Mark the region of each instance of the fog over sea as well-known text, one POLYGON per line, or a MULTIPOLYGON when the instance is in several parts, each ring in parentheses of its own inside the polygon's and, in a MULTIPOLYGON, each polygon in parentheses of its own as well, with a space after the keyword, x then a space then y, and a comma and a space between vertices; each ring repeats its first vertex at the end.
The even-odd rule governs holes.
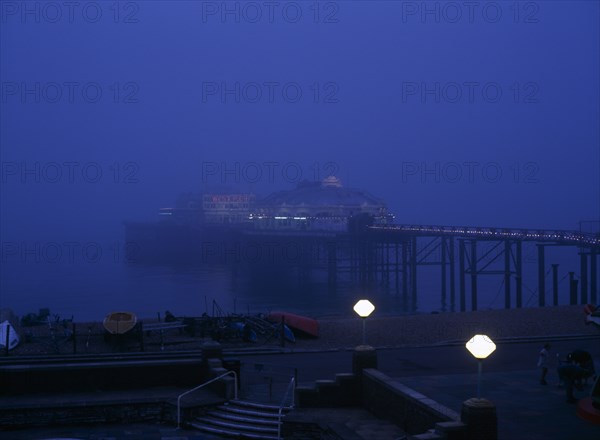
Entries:
MULTIPOLYGON (((100 320, 110 311, 127 310, 147 318, 168 310, 177 315, 211 314, 213 301, 227 313, 281 309, 316 316, 352 316, 352 302, 367 295, 381 314, 406 313, 401 295, 377 283, 366 287, 341 279, 335 292, 328 291, 326 274, 316 273, 311 281, 300 283, 298 274, 278 270, 254 271, 231 265, 159 267, 128 264, 122 254, 125 238, 123 222, 154 222, 159 208, 172 207, 179 194, 222 188, 262 196, 293 188, 303 180, 318 182, 333 174, 345 188, 364 190, 385 201, 399 224, 579 230, 581 221, 598 233, 600 224, 600 55, 599 1, 415 1, 363 0, 242 1, 0 1, 0 307, 10 307, 19 315, 45 309, 76 320, 100 320)), ((551 304, 552 263, 559 263, 560 304, 568 302, 568 271, 580 276, 578 248, 549 245, 546 249, 546 304, 551 304)), ((418 313, 441 310, 439 266, 418 267, 418 313)), ((538 304, 536 246, 524 246, 523 306, 538 304)), ((479 276, 479 309, 504 307, 503 275, 479 276)))
MULTIPOLYGON (((327 275, 324 271, 314 271, 311 281, 300 283, 297 271, 258 273, 242 269, 236 269, 236 265, 154 266, 135 264, 126 261, 120 250, 105 246, 101 257, 94 255, 92 260, 85 261, 81 258, 54 263, 47 261, 34 262, 35 252, 28 255, 30 261, 25 263, 15 258, 6 258, 0 285, 1 292, 0 307, 8 307, 18 314, 37 313, 40 308, 49 308, 52 313, 81 322, 100 320, 109 312, 122 310, 134 312, 141 318, 154 318, 168 310, 177 316, 197 316, 214 313, 213 301, 226 313, 263 313, 273 310, 283 310, 316 317, 353 317, 352 305, 359 299, 367 297, 377 306, 376 315, 388 315, 413 313, 405 308, 401 291, 396 291, 393 276, 389 288, 377 282, 366 288, 342 275, 334 292, 328 288, 327 275)), ((418 266, 418 301, 416 314, 442 310, 440 266, 418 266)), ((568 304, 568 270, 579 271, 577 251, 558 247, 547 250, 546 263, 560 263, 559 304, 568 304)), ((478 309, 504 308, 503 275, 480 275, 478 279, 478 309)), ((537 307, 537 266, 534 246, 524 245, 524 269, 523 306, 537 307)), ((552 304, 552 275, 549 270, 546 274, 546 304, 552 304)), ((470 310, 470 283, 467 275, 466 293, 468 310, 470 310)), ((458 275, 456 281, 456 311, 459 307, 458 275)), ((450 291, 448 286, 446 310, 450 311, 450 291)), ((513 307, 515 299, 514 276, 511 291, 513 307)))

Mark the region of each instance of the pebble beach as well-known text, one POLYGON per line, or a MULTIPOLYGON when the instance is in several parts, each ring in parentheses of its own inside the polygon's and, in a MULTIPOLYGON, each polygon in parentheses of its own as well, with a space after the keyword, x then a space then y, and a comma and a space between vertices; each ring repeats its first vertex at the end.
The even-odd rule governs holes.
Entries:
MULTIPOLYGON (((366 326, 367 342, 374 347, 395 347, 439 344, 466 341, 476 333, 488 334, 494 341, 509 338, 552 338, 557 336, 578 335, 600 336, 600 328, 594 325, 586 325, 582 305, 535 308, 510 309, 389 316, 380 316, 376 313, 367 319, 366 326)), ((140 350, 139 340, 133 337, 118 345, 103 338, 102 322, 76 323, 77 340, 75 344, 62 333, 63 329, 58 325, 52 334, 47 326, 19 328, 23 342, 12 351, 9 355, 30 355, 86 353, 132 352, 140 350)), ((319 318, 320 338, 297 338, 296 343, 285 343, 286 350, 330 350, 349 349, 359 345, 362 339, 362 323, 360 318, 330 318, 319 318)), ((144 351, 198 350, 205 339, 198 335, 192 337, 184 332, 170 330, 162 335, 158 332, 144 332, 144 351)), ((281 347, 278 337, 259 336, 256 343, 246 343, 238 339, 221 341, 225 349, 277 349, 281 347)), ((153 323, 149 318, 143 323, 153 323)))
MULTIPOLYGON (((582 305, 535 308, 488 310, 471 312, 455 312, 383 317, 372 316, 365 322, 368 344, 378 347, 411 346, 437 344, 459 341, 466 341, 475 334, 480 333, 488 335, 493 339, 533 337, 538 338, 568 335, 596 335, 600 338, 600 328, 586 323, 582 305)), ((348 348, 357 345, 362 336, 362 324, 359 317, 355 319, 320 319, 321 338, 317 340, 300 340, 296 345, 305 348, 348 348)))

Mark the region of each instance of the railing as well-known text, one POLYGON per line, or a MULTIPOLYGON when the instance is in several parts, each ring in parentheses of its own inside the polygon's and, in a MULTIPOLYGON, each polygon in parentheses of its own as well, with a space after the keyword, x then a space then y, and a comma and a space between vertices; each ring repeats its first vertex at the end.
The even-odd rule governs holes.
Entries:
POLYGON ((181 399, 185 396, 202 388, 228 375, 234 375, 234 397, 237 401, 238 395, 238 383, 237 374, 233 371, 229 371, 204 383, 178 396, 177 403, 177 429, 180 429, 181 419, 181 399))
POLYGON ((280 397, 284 392, 292 375, 295 377, 297 382, 298 373, 297 368, 286 365, 275 364, 271 363, 243 363, 240 374, 244 376, 244 381, 246 389, 254 389, 259 393, 265 389, 268 394, 268 402, 278 404, 280 397))
POLYGON ((577 231, 559 230, 534 230, 518 228, 485 227, 461 226, 414 225, 400 224, 391 224, 389 225, 382 225, 370 226, 369 229, 375 231, 380 231, 427 235, 428 234, 485 238, 508 239, 520 239, 532 241, 550 241, 583 246, 600 246, 600 236, 592 234, 577 231))
POLYGON ((291 404, 290 408, 294 408, 295 404, 295 384, 296 380, 295 377, 292 377, 289 383, 278 410, 278 439, 281 439, 281 435, 282 415, 283 410, 286 400, 291 388, 292 395, 291 404))

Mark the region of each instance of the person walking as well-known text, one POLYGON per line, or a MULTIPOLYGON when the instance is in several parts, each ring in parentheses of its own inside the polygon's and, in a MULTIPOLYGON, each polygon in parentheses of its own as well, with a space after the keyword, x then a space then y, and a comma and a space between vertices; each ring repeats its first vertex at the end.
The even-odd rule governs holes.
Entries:
POLYGON ((540 351, 538 359, 537 366, 541 370, 540 385, 547 385, 546 377, 548 370, 548 365, 549 351, 551 347, 550 343, 546 343, 540 351))

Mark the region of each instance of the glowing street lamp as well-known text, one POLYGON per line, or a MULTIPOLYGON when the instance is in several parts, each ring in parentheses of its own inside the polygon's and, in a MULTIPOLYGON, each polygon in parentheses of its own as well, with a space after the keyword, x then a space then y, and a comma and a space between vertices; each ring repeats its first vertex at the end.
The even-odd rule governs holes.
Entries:
POLYGON ((360 300, 354 305, 353 310, 362 318, 363 324, 363 333, 362 344, 366 346, 366 319, 375 309, 375 307, 369 300, 364 299, 360 300))
POLYGON ((470 339, 466 344, 467 349, 478 361, 478 377, 477 398, 480 399, 481 393, 481 384, 482 366, 483 360, 487 358, 492 353, 495 351, 496 347, 495 343, 486 335, 477 334, 470 339))

